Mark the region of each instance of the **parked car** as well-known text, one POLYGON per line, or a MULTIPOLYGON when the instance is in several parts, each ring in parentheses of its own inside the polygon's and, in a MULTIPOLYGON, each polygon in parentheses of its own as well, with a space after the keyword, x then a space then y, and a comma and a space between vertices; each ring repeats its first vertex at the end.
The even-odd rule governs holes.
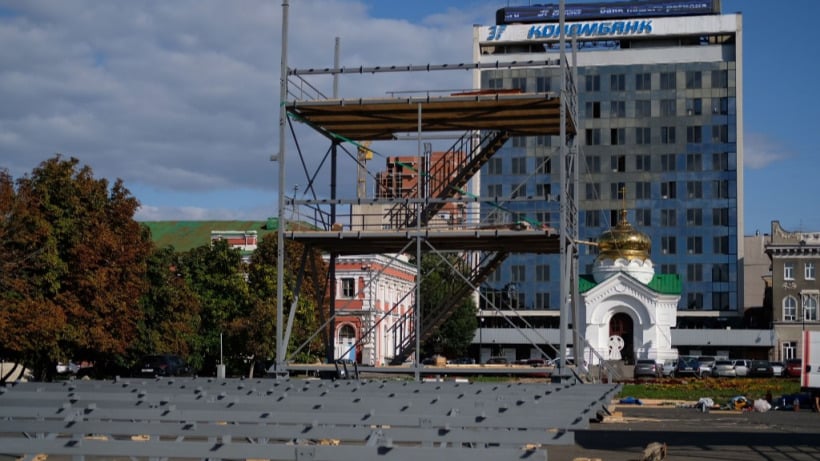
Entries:
POLYGON ((781 377, 785 376, 785 372, 786 366, 783 362, 775 361, 777 362, 770 362, 773 372, 773 376, 777 377, 781 377))
POLYGON ((488 364, 503 365, 508 365, 509 363, 508 359, 506 357, 500 356, 493 356, 495 357, 491 357, 484 363, 488 364))
POLYGON ((790 359, 786 361, 786 366, 785 375, 788 377, 800 377, 802 370, 802 359, 790 359))
POLYGON ((734 362, 734 366, 737 377, 744 377, 748 376, 751 365, 751 360, 745 359, 735 359, 734 362))
POLYGON ((749 369, 748 376, 753 377, 773 377, 773 370, 771 365, 769 361, 765 360, 753 360, 749 369))
POLYGON ((661 370, 659 364, 652 359, 639 359, 635 362, 633 375, 636 380, 643 377, 657 378, 661 376, 661 370))
POLYGON ((715 357, 711 356, 698 356, 698 375, 702 377, 707 376, 711 376, 712 370, 715 363, 715 357))
POLYGON ((673 374, 676 377, 695 376, 699 376, 699 365, 698 358, 694 356, 682 356, 678 358, 676 366, 673 374))
POLYGON ((157 377, 188 376, 193 372, 184 359, 177 355, 169 354, 147 355, 135 364, 133 375, 140 377, 157 377))
POLYGON ((736 377, 736 371, 734 367, 734 362, 730 360, 716 360, 712 369, 711 375, 714 377, 736 377))
POLYGON ((661 368, 662 376, 665 377, 669 377, 673 375, 676 365, 676 361, 672 360, 668 360, 664 361, 661 368))
POLYGON ((471 364, 475 364, 476 363, 475 359, 474 359, 470 357, 458 357, 447 361, 448 364, 465 365, 471 364))

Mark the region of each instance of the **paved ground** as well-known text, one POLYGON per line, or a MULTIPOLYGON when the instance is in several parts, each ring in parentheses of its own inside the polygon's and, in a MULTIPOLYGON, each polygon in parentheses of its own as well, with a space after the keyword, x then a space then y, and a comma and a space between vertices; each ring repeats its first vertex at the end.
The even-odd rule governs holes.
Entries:
POLYGON ((624 418, 612 418, 611 422, 593 423, 589 430, 576 433, 576 444, 572 446, 557 446, 548 448, 548 459, 552 461, 566 460, 570 461, 578 457, 599 458, 603 461, 640 461, 645 447, 652 442, 666 443, 668 448, 667 460, 676 461, 704 460, 781 461, 820 460, 820 414, 804 410, 799 412, 771 411, 763 413, 749 412, 715 411, 704 413, 692 408, 614 405, 610 409, 616 415, 620 412, 624 418))

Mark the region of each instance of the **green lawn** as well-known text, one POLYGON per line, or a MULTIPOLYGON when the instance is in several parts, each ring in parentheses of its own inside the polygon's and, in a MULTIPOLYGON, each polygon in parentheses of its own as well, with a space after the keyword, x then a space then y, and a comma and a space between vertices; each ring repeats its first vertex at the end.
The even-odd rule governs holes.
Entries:
POLYGON ((749 400, 764 398, 769 391, 774 400, 781 396, 800 392, 800 382, 796 379, 772 378, 730 378, 680 379, 671 378, 655 381, 632 384, 624 384, 618 398, 630 396, 641 399, 648 399, 696 401, 702 397, 708 397, 717 403, 723 403, 728 401, 733 397, 742 395, 749 400))

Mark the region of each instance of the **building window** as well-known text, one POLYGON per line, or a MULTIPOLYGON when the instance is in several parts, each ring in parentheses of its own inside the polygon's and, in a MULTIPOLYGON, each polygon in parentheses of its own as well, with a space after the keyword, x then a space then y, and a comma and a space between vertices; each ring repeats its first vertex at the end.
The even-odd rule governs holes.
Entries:
POLYGON ((626 155, 614 155, 610 157, 611 161, 611 170, 614 172, 625 172, 626 170, 625 166, 626 162, 626 155))
POLYGON ((661 267, 661 274, 677 274, 677 265, 673 264, 662 264, 661 267))
POLYGON ((488 81, 487 87, 490 89, 502 89, 503 87, 503 82, 502 78, 490 78, 488 81))
POLYGON ((702 126, 687 126, 687 143, 702 143, 702 126))
MULTIPOLYGON (((514 187, 511 193, 511 198, 526 197, 527 195, 527 183, 521 183, 514 187)), ((515 219, 515 222, 519 221, 524 218, 515 219)))
POLYGON ((636 194, 635 199, 651 199, 651 182, 637 182, 635 185, 636 194))
POLYGON ((804 265, 804 278, 807 280, 815 280, 815 263, 813 262, 806 262, 804 265))
POLYGON ((729 265, 725 263, 721 263, 719 264, 714 264, 712 270, 712 282, 729 282, 729 265))
POLYGON ((687 250, 688 254, 702 254, 703 250, 702 237, 700 236, 691 236, 687 238, 687 250))
POLYGON ((797 303, 795 298, 791 296, 787 296, 783 301, 783 321, 792 322, 796 320, 796 309, 797 303))
POLYGON ((675 154, 662 154, 661 157, 661 170, 665 172, 674 171, 676 170, 675 154))
POLYGON ((729 247, 729 236, 714 236, 713 239, 713 252, 716 254, 730 254, 729 247))
POLYGON ((586 145, 601 145, 601 136, 599 127, 592 129, 585 129, 585 137, 586 145))
POLYGON ((625 183, 621 182, 616 183, 611 183, 611 191, 610 196, 612 199, 623 200, 625 191, 625 183))
POLYGON ((516 282, 522 282, 526 281, 526 265, 511 265, 511 281, 516 282))
POLYGON ((545 183, 537 183, 536 186, 536 195, 541 198, 545 198, 546 199, 551 198, 551 184, 545 183))
POLYGON ((635 209, 635 217, 636 225, 641 226, 647 227, 651 226, 651 209, 635 209))
POLYGON ((610 80, 610 91, 625 91, 625 74, 612 74, 610 80))
POLYGON ((601 118, 601 105, 599 101, 588 101, 585 105, 586 114, 587 118, 597 119, 601 118))
POLYGON ((519 148, 525 148, 527 145, 527 138, 523 136, 513 136, 511 142, 512 147, 519 148))
POLYGON ((686 71, 686 89, 698 89, 702 88, 702 75, 700 71, 686 71))
POLYGON ((675 72, 662 72, 660 75, 660 88, 663 90, 672 90, 676 89, 676 76, 675 72))
POLYGON ((541 282, 545 282, 550 281, 550 266, 542 264, 543 265, 536 265, 536 281, 541 282))
POLYGON ((552 142, 551 141, 552 137, 547 135, 540 135, 536 137, 536 145, 539 146, 551 146, 552 142))
POLYGON ((729 198, 729 184, 728 180, 714 180, 712 184, 712 192, 713 198, 721 199, 725 199, 729 198))
POLYGON ((729 227, 729 212, 728 208, 717 208, 713 210, 713 226, 722 226, 729 227))
POLYGON ((712 110, 713 114, 725 115, 729 114, 729 108, 730 98, 726 97, 719 98, 714 98, 712 104, 712 110))
POLYGON ((716 171, 728 171, 729 167, 729 157, 728 152, 721 152, 719 153, 714 153, 712 156, 712 169, 716 171))
POLYGON ((601 194, 600 183, 586 183, 585 188, 586 195, 584 196, 588 200, 598 200, 601 198, 601 194))
POLYGON ((729 143, 728 129, 728 125, 713 125, 712 128, 712 143, 729 143))
POLYGON ((636 158, 636 171, 643 171, 647 172, 651 171, 651 155, 636 155, 635 160, 636 158))
POLYGON ((610 101, 610 118, 622 118, 626 116, 625 106, 626 106, 625 101, 610 101))
POLYGON ((550 293, 546 292, 536 292, 535 295, 536 309, 549 309, 550 305, 550 293))
POLYGON ((725 292, 712 292, 712 310, 729 310, 729 293, 725 292))
POLYGON ((586 227, 600 227, 600 210, 588 210, 584 212, 585 221, 586 227))
POLYGON ((611 128, 610 131, 610 145, 622 145, 626 143, 625 128, 611 128))
POLYGON ((702 115, 702 98, 691 98, 686 100, 686 105, 687 115, 691 116, 698 115, 702 115))
POLYGON ((701 154, 697 153, 687 154, 686 161, 686 165, 687 171, 693 172, 697 172, 702 171, 702 158, 701 154))
POLYGON ((676 99, 662 99, 660 102, 660 112, 661 116, 676 116, 676 99))
POLYGON ((638 91, 651 90, 651 73, 639 73, 635 75, 635 89, 638 91))
POLYGON ((703 197, 702 190, 702 183, 699 181, 687 181, 687 194, 688 198, 693 199, 699 199, 703 197))
POLYGON ((537 160, 539 162, 536 169, 537 174, 551 174, 551 159, 548 157, 544 157, 537 160))
POLYGON ((551 92, 551 81, 550 77, 541 76, 536 78, 536 92, 551 92))
POLYGON ((662 254, 677 254, 676 247, 676 236, 662 236, 661 241, 661 250, 662 254))
POLYGON ((639 145, 646 145, 651 144, 651 129, 648 127, 635 127, 635 139, 636 137, 635 143, 639 145))
POLYGON ((356 292, 355 287, 355 278, 341 278, 342 286, 342 297, 347 298, 353 298, 356 292))
POLYGON ((661 128, 661 144, 676 144, 676 130, 674 126, 665 126, 661 128))
POLYGON ((728 88, 728 70, 713 70, 711 73, 711 78, 712 88, 728 88))
POLYGON ((585 78, 585 90, 588 92, 596 92, 600 91, 600 75, 587 75, 585 78))
POLYGON ((635 117, 651 117, 651 100, 635 100, 635 117))
POLYGON ((522 92, 526 92, 527 90, 527 79, 524 77, 515 77, 513 78, 512 79, 512 88, 518 89, 522 92))
POLYGON ((817 307, 818 307, 818 293, 812 293, 806 294, 805 292, 802 296, 803 302, 803 317, 804 321, 810 321, 812 322, 817 321, 818 317, 817 307))
POLYGON ((693 208, 695 209, 689 208, 691 209, 687 209, 687 226, 702 226, 703 222, 703 210, 700 208, 693 208))
POLYGON ((674 227, 677 225, 676 214, 676 209, 661 209, 661 226, 666 227, 674 227))
POLYGON ((784 280, 794 280, 794 262, 785 262, 784 265, 784 280))
POLYGON ((503 167, 502 159, 497 157, 488 159, 488 164, 487 171, 488 175, 501 175, 503 172, 502 165, 503 167))
POLYGON ((586 173, 600 173, 601 169, 601 161, 600 156, 585 156, 586 173))
POLYGON ((687 308, 691 310, 703 310, 703 293, 687 293, 687 308))
POLYGON ((512 174, 518 175, 522 175, 527 174, 527 157, 514 157, 510 160, 512 160, 512 174))
POLYGON ((699 282, 703 281, 703 268, 702 264, 697 263, 693 264, 687 264, 687 281, 692 282, 699 282))
POLYGON ((503 189, 501 184, 491 184, 489 185, 488 186, 487 193, 488 197, 491 197, 498 198, 503 196, 503 189))
POLYGON ((676 182, 674 181, 661 182, 661 195, 663 199, 676 199, 676 182))
POLYGON ((794 341, 784 341, 781 345, 782 356, 781 359, 785 360, 796 359, 796 352, 798 343, 794 341))

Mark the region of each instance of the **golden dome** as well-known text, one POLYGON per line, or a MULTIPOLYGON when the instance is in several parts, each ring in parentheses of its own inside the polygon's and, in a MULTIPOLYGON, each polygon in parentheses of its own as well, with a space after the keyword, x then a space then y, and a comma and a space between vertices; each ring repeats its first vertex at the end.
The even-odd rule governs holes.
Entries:
POLYGON ((599 254, 595 261, 606 260, 615 260, 621 258, 628 260, 632 260, 636 259, 645 260, 649 258, 651 250, 651 240, 649 236, 633 228, 627 220, 627 210, 621 210, 621 218, 619 223, 613 228, 604 232, 598 239, 598 244, 599 254))

